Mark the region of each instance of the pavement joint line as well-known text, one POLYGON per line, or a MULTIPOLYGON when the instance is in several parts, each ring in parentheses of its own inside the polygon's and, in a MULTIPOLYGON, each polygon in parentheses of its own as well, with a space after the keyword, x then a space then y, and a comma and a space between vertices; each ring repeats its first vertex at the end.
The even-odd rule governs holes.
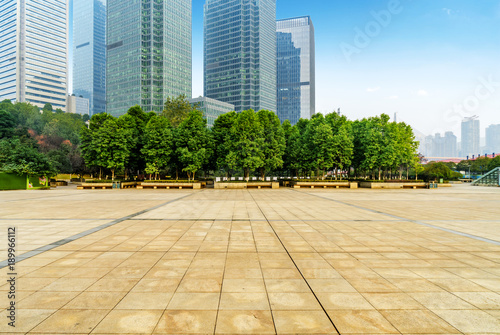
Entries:
MULTIPOLYGON (((363 207, 345 202, 338 200, 332 199, 318 195, 305 192, 299 192, 300 193, 304 193, 308 195, 317 197, 349 206, 364 210, 375 213, 385 215, 391 217, 400 221, 404 221, 409 222, 428 227, 455 234, 461 236, 493 244, 500 246, 500 241, 493 240, 486 238, 462 232, 442 227, 436 226, 431 224, 416 220, 409 219, 391 214, 363 207)), ((290 190, 297 192, 296 190, 290 190)), ((440 222, 437 219, 436 222, 440 222)), ((464 222, 468 222, 466 219, 464 222)))
MULTIPOLYGON (((179 201, 184 199, 197 193, 191 193, 183 196, 166 202, 144 210, 126 216, 93 228, 91 228, 85 231, 49 244, 16 256, 16 262, 18 262, 27 259, 65 244, 69 243, 78 239, 89 235, 96 232, 117 224, 131 219, 138 216, 154 210, 171 203, 179 201)), ((8 266, 8 260, 0 261, 0 269, 4 268, 8 266)))
POLYGON ((268 220, 264 212, 258 203, 250 192, 249 193, 253 200, 262 214, 278 240, 287 254, 290 259, 297 270, 315 298, 337 333, 337 334, 342 335, 333 321, 323 305, 312 288, 295 262, 293 258, 279 236, 274 228, 271 224, 271 220, 268 220))

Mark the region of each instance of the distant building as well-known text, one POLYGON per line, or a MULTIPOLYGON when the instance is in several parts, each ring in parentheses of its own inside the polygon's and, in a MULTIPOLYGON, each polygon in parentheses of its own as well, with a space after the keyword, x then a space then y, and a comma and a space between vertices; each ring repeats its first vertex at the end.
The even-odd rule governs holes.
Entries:
POLYGON ((73 93, 77 96, 82 96, 90 101, 90 116, 106 112, 106 92, 105 88, 106 68, 106 0, 99 0, 83 1, 82 0, 73 2, 73 38, 73 93))
POLYGON ((315 47, 314 26, 310 17, 306 16, 302 17, 280 20, 276 21, 277 55, 277 114, 282 122, 288 119, 292 125, 296 124, 300 118, 309 119, 315 112, 315 47))
POLYGON ((72 95, 67 97, 67 113, 70 113, 84 115, 86 114, 90 116, 90 104, 89 99, 72 95))
POLYGON ((66 104, 68 73, 67 65, 68 55, 68 1, 52 0, 1 0, 0 5, 0 29, 2 33, 0 39, 0 100, 8 99, 14 102, 28 102, 41 108, 49 102, 55 109, 66 111, 66 104))
POLYGON ((199 97, 197 98, 189 99, 190 104, 194 107, 203 112, 203 116, 207 121, 207 126, 211 128, 214 124, 214 121, 221 115, 235 110, 235 106, 231 104, 223 102, 213 99, 205 97, 199 97))
POLYGON ((500 154, 500 124, 495 124, 497 125, 491 125, 487 128, 486 129, 486 149, 487 153, 491 154, 493 153, 500 154))
POLYGON ((192 83, 192 8, 191 0, 177 0, 161 1, 139 0, 132 1, 114 0, 107 0, 107 33, 106 40, 107 46, 106 69, 106 112, 114 116, 124 115, 131 106, 138 105, 146 112, 154 111, 161 112, 167 97, 176 97, 182 94, 191 97, 192 83))
POLYGON ((458 153, 457 148, 457 137, 451 132, 446 132, 443 138, 439 132, 433 136, 428 136, 425 138, 424 151, 424 156, 434 158, 450 158, 457 157, 458 153))
POLYGON ((472 158, 472 156, 476 156, 480 154, 480 121, 475 117, 463 119, 461 126, 461 157, 467 157, 472 158))
POLYGON ((264 109, 276 112, 276 0, 206 0, 204 8, 204 96, 234 105, 237 112, 250 109, 256 111, 264 109))

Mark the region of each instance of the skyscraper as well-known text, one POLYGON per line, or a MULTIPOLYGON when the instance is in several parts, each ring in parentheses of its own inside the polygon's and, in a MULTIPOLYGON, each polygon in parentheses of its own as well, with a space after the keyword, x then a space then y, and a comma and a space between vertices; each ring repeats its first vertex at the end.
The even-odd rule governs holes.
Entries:
POLYGON ((277 114, 282 122, 287 119, 293 124, 297 123, 300 118, 309 119, 315 112, 315 48, 314 27, 311 18, 308 16, 281 20, 276 21, 277 37, 277 114))
POLYGON ((35 0, 1 0, 0 5, 1 30, 0 45, 0 100, 9 99, 15 102, 29 102, 39 107, 43 107, 47 103, 52 104, 52 108, 66 110, 67 83, 68 8, 67 1, 55 0, 44 0, 43 2, 35 0))
POLYGON ((492 154, 492 153, 499 154, 500 154, 500 124, 495 124, 497 125, 491 125, 487 128, 486 129, 486 147, 487 153, 492 154))
POLYGON ((204 93, 206 97, 233 104, 237 112, 249 109, 257 110, 266 109, 276 112, 276 0, 206 0, 204 11, 204 93))
POLYGON ((73 2, 73 92, 76 96, 81 96, 89 100, 91 116, 95 114, 105 112, 106 102, 105 89, 106 59, 106 9, 105 0, 82 0, 73 2))
POLYGON ((191 10, 191 0, 141 0, 135 1, 107 0, 107 65, 106 82, 107 112, 116 116, 122 115, 131 107, 137 104, 141 106, 143 110, 160 112, 167 97, 184 94, 189 98, 191 94, 192 45, 191 26, 192 15, 191 10))
POLYGON ((467 157, 471 158, 480 154, 480 123, 477 117, 471 117, 463 120, 461 126, 461 149, 462 157, 467 157))

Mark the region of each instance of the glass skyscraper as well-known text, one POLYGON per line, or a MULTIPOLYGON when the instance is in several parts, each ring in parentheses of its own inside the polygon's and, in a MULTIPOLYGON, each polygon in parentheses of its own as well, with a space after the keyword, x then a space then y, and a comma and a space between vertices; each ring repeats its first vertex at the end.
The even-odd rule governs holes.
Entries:
POLYGON ((206 97, 233 104, 238 112, 243 110, 252 109, 256 111, 264 109, 276 112, 276 0, 206 0, 204 11, 204 93, 206 97))
POLYGON ((475 117, 470 117, 463 120, 461 126, 461 151, 462 157, 472 158, 472 156, 476 157, 481 154, 480 149, 480 121, 475 117))
POLYGON ((55 0, 0 0, 0 29, 2 33, 0 37, 0 100, 9 99, 15 102, 29 102, 39 107, 49 103, 56 109, 66 110, 67 82, 68 9, 67 1, 55 0))
POLYGON ((191 81, 192 55, 191 0, 138 0, 134 1, 108 0, 107 5, 107 34, 106 111, 111 114, 117 116, 124 114, 131 106, 140 105, 143 110, 160 112, 167 97, 172 96, 185 95, 191 97, 191 81))
POLYGON ((102 113, 106 111, 105 81, 106 67, 106 7, 105 0, 78 0, 73 2, 73 93, 77 96, 81 96, 89 100, 91 116, 98 113, 102 113))
POLYGON ((314 27, 310 17, 306 16, 302 17, 280 20, 276 21, 277 47, 277 114, 282 122, 288 119, 292 124, 296 124, 300 118, 309 119, 315 112, 315 50, 314 27))

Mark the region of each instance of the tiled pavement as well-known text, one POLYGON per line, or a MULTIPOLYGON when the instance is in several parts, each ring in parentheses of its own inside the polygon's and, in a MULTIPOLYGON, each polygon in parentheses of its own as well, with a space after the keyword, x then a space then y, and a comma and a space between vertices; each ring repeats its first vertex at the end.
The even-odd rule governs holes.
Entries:
MULTIPOLYGON (((0 228, 4 237, 9 226, 17 226, 19 254, 47 245, 52 245, 49 250, 17 263, 17 328, 8 327, 4 310, 0 315, 0 332, 14 334, 334 334, 437 334, 500 334, 500 189, 461 187, 433 190, 253 190, 249 191, 225 190, 179 191, 173 190, 122 190, 78 191, 64 188, 45 192, 0 192, 0 228)), ((0 289, 1 306, 7 305, 7 287, 5 283, 0 289)), ((5 255, 6 241, 0 243, 0 252, 5 255)), ((8 278, 5 268, 0 270, 0 278, 8 278)))

